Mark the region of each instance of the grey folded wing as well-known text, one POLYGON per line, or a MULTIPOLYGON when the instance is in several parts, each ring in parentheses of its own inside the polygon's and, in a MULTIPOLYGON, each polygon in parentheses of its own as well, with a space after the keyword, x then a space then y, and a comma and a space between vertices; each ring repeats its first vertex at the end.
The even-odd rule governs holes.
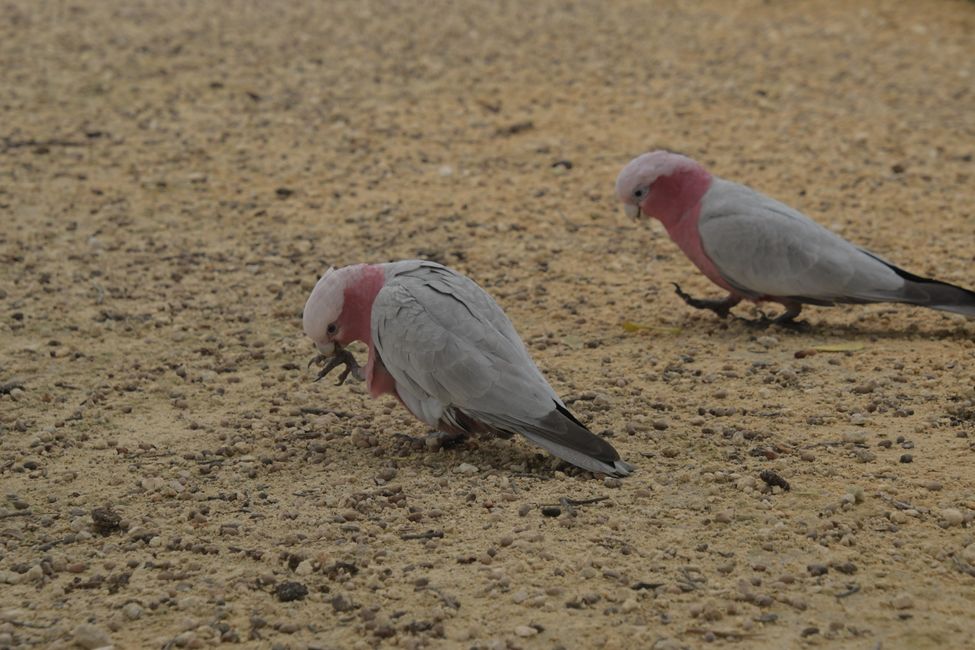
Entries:
POLYGON ((744 186, 716 179, 702 201, 701 215, 698 224, 703 249, 725 279, 744 295, 788 298, 823 304, 896 300, 901 297, 904 281, 888 264, 859 248, 795 210, 744 186))
POLYGON ((561 403, 531 359, 509 320, 492 298, 471 280, 443 266, 428 262, 395 274, 388 274, 386 283, 373 302, 372 333, 377 352, 386 368, 395 379, 400 396, 417 416, 435 427, 447 406, 489 412, 506 413, 519 418, 541 417, 561 403))

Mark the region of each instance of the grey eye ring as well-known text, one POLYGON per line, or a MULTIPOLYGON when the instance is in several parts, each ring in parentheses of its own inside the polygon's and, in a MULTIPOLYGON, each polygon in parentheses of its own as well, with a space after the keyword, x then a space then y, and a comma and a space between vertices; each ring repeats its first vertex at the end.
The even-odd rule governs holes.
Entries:
POLYGON ((337 325, 334 323, 332 323, 328 325, 326 330, 329 335, 336 333, 337 329, 337 325))

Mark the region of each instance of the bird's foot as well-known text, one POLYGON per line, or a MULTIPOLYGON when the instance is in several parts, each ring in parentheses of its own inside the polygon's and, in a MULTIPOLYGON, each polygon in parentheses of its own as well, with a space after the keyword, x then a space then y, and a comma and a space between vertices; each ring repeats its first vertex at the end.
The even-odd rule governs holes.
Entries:
POLYGON ((441 449, 451 449, 467 442, 468 438, 467 433, 447 433, 439 431, 433 431, 424 436, 413 436, 402 433, 393 433, 394 444, 400 455, 404 455, 415 452, 428 451, 435 452, 441 449))
POLYGON ((807 333, 811 331, 812 327, 807 320, 800 321, 793 318, 783 319, 781 316, 772 320, 772 323, 781 328, 800 333, 807 333))
POLYGON ((467 442, 468 438, 468 434, 463 432, 450 432, 432 431, 424 439, 426 447, 431 450, 446 449, 451 449, 459 446, 467 442))
POLYGON ((321 354, 317 355, 308 362, 308 368, 313 364, 323 366, 314 381, 319 381, 337 367, 342 366, 346 367, 339 375, 336 385, 342 385, 350 376, 359 381, 364 381, 364 373, 362 368, 358 364, 351 352, 345 349, 337 347, 334 354, 330 356, 326 356, 321 354))
POLYGON ((775 318, 770 317, 762 311, 758 310, 759 316, 753 319, 740 318, 745 324, 756 329, 766 329, 773 325, 781 328, 803 333, 811 331, 811 327, 807 321, 797 321, 795 319, 799 312, 790 309, 775 318))
POLYGON ((672 283, 675 288, 675 293, 688 305, 697 309, 705 309, 710 310, 722 318, 728 318, 731 308, 738 304, 740 299, 733 296, 720 300, 695 298, 683 291, 677 283, 672 283))

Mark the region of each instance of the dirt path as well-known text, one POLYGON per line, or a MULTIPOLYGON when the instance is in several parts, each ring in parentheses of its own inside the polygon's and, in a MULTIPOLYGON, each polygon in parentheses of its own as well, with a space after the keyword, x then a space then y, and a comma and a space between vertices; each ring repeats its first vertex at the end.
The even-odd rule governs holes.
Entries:
POLYGON ((975 646, 975 324, 939 313, 881 306, 809 310, 812 333, 759 332, 688 310, 669 288, 674 280, 695 294, 716 294, 657 226, 627 222, 611 194, 616 173, 633 155, 660 145, 687 152, 721 175, 754 185, 917 273, 975 286, 975 3, 913 2, 514 3, 241 2, 8 2, 0 13, 0 584, 0 647, 204 647, 232 641, 259 648, 630 648, 735 647, 963 648, 975 646), (442 452, 417 451, 406 437, 426 433, 393 402, 369 400, 362 388, 313 383, 299 314, 310 287, 328 265, 418 257, 440 260, 476 278, 507 309, 540 365, 581 419, 606 436, 640 471, 619 486, 561 470, 521 441, 486 440, 442 452), (563 498, 603 500, 541 515, 563 498), (761 471, 777 472, 792 488, 769 490, 761 471), (823 345, 850 346, 851 352, 798 354, 823 345))

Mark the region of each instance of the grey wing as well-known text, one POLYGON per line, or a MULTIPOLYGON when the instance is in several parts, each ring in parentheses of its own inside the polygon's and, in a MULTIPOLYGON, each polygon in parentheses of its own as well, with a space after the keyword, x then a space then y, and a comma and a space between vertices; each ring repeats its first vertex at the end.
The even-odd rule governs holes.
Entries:
POLYGON ((890 266, 791 208, 744 186, 716 179, 702 201, 702 210, 698 226, 704 251, 729 283, 747 296, 784 297, 828 304, 840 302, 877 301, 896 299, 905 282, 890 266))
POLYGON ((588 470, 623 477, 634 468, 621 460, 614 447, 591 432, 570 414, 533 362, 509 320, 492 298, 471 280, 435 263, 399 263, 388 266, 386 283, 373 304, 372 319, 373 340, 382 363, 395 380, 398 395, 413 413, 435 428, 445 421, 463 427, 469 421, 492 430, 521 434, 558 457, 588 470))
POLYGON ((374 343, 385 367, 395 379, 400 396, 418 417, 435 427, 448 406, 470 409, 504 412, 527 418, 543 416, 560 402, 531 359, 510 322, 501 309, 484 291, 469 279, 441 266, 428 263, 387 278, 373 305, 372 328, 374 343))

